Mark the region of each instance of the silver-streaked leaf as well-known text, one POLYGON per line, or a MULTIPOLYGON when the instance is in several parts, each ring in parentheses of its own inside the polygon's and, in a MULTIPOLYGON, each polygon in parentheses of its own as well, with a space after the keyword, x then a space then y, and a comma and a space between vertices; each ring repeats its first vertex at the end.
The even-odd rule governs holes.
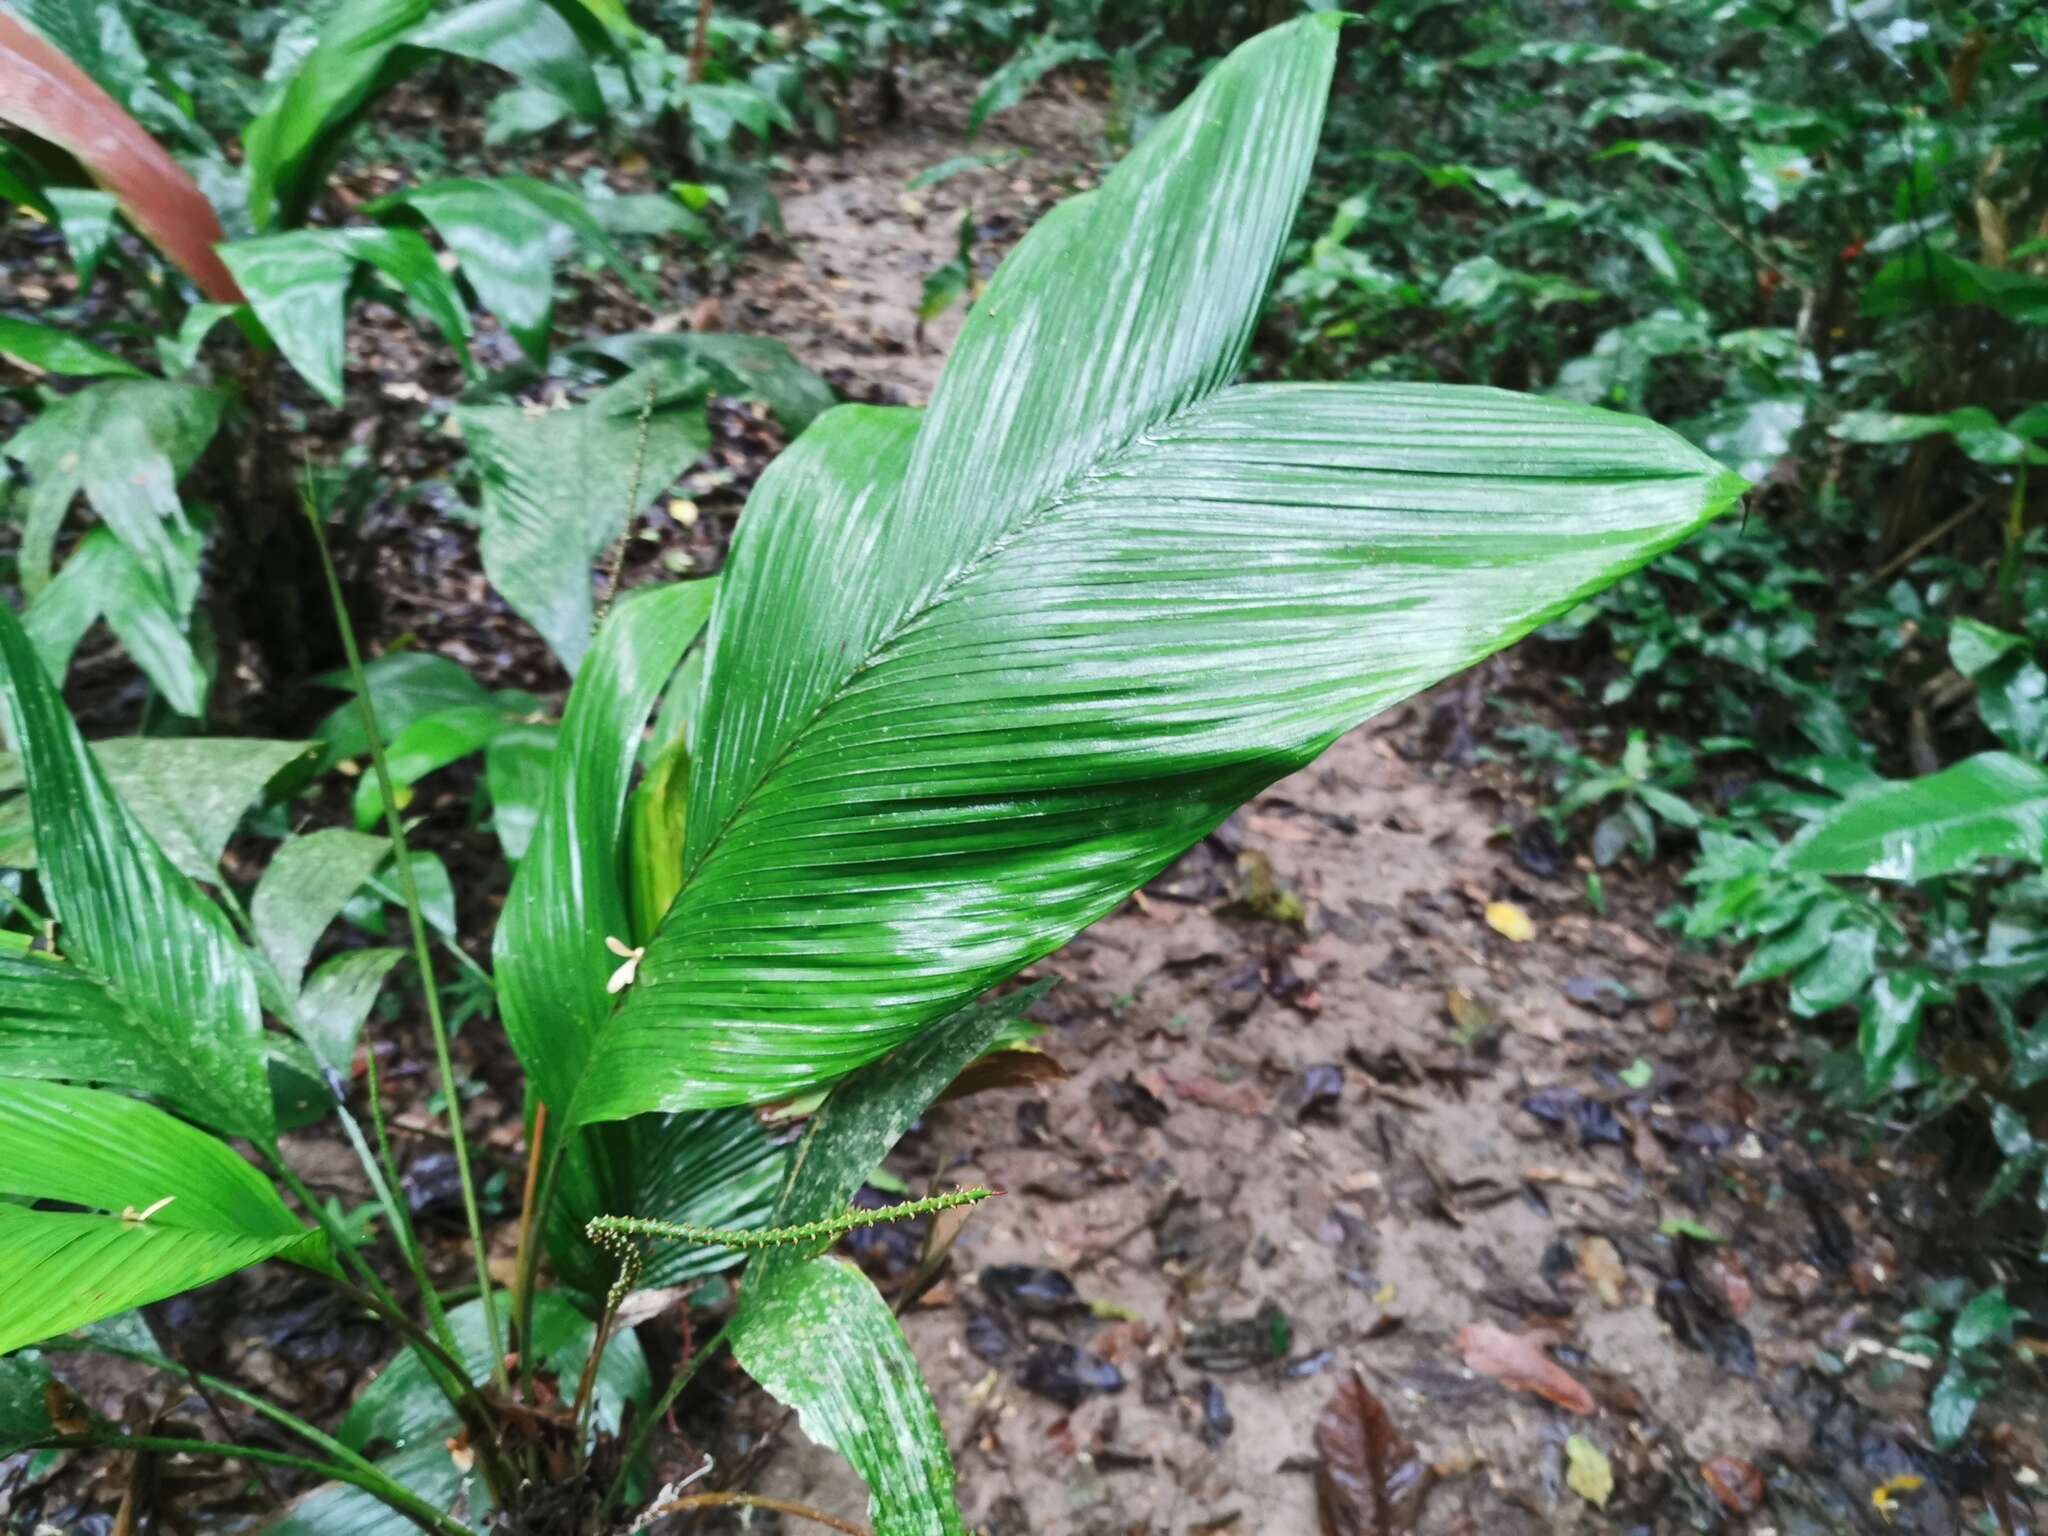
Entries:
POLYGON ((700 371, 662 365, 631 374, 577 407, 535 415, 519 405, 460 406, 455 415, 480 471, 482 483, 481 556, 487 576, 511 606, 539 631, 573 674, 591 640, 593 565, 627 527, 628 519, 661 492, 710 445, 703 403, 709 385, 700 371))
POLYGON ((743 1369, 779 1400, 795 1409, 806 1436, 844 1456, 868 1485, 870 1521, 877 1536, 960 1536, 964 1529, 956 1500, 949 1448, 928 1389, 893 1313, 865 1275, 849 1264, 827 1257, 749 1275, 731 1334, 731 1346, 743 1369))

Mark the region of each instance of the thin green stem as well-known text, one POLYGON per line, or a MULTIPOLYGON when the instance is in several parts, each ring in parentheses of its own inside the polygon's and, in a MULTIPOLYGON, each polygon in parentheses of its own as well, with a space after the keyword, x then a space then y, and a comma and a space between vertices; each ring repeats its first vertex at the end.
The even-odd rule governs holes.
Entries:
POLYGON ((422 1500, 373 1466, 367 1474, 352 1465, 343 1465, 258 1447, 163 1436, 114 1435, 53 1436, 34 1443, 29 1449, 145 1451, 221 1457, 290 1468, 359 1487, 423 1529, 446 1536, 473 1536, 466 1525, 422 1500))
POLYGON ((304 507, 316 543, 377 778, 426 1005, 478 1279, 481 1307, 492 1352, 492 1374, 501 1389, 510 1389, 504 1361, 505 1342, 490 1281, 487 1252, 461 1114, 461 1100, 455 1078, 428 934, 395 789, 360 653, 318 510, 307 496, 304 507))
POLYGON ((197 1383, 211 1392, 235 1401, 273 1422, 345 1464, 373 1474, 379 1474, 374 1463, 310 1423, 231 1382, 181 1364, 156 1352, 93 1341, 63 1341, 43 1347, 51 1351, 93 1352, 129 1359, 197 1383))
POLYGON ((729 1319, 695 1354, 686 1366, 677 1373, 647 1415, 641 1420, 625 1450, 619 1469, 598 1508, 598 1515, 601 1520, 622 1498, 630 1471, 645 1450, 655 1425, 661 1422, 682 1392, 704 1365, 723 1346, 732 1330, 733 1324, 729 1319))

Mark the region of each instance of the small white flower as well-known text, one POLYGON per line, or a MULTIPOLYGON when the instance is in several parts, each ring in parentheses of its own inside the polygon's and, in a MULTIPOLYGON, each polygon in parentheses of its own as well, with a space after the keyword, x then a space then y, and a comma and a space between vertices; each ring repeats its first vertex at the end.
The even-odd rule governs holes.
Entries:
POLYGON ((636 977, 638 965, 644 955, 644 947, 629 947, 617 938, 608 935, 605 940, 606 947, 613 954, 622 958, 622 962, 609 978, 606 988, 608 994, 615 995, 633 983, 636 977))
POLYGON ((139 1225, 148 1221, 151 1217, 175 1201, 175 1195, 168 1195, 154 1202, 138 1213, 132 1206, 125 1207, 121 1219, 126 1224, 139 1225))

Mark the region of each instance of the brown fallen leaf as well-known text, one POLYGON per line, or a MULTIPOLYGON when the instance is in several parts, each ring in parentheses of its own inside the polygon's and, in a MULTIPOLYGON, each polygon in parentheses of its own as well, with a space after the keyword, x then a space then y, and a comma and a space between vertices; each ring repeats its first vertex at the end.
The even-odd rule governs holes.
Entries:
POLYGON ((1271 1097, 1246 1080, 1227 1084, 1208 1078, 1179 1078, 1161 1072, 1161 1078, 1176 1096, 1209 1108, 1252 1117, 1262 1116, 1272 1108, 1271 1097))
POLYGON ((1591 1236, 1581 1240, 1577 1249, 1578 1267, 1605 1306, 1610 1310, 1622 1307, 1628 1279, 1628 1273, 1613 1243, 1603 1236, 1591 1236))
POLYGON ((940 1097, 940 1102, 949 1102, 987 1091, 1055 1084, 1067 1080, 1071 1076, 1059 1061, 1047 1053, 1034 1047, 1022 1046, 987 1053, 969 1063, 940 1097))
POLYGON ((1737 1515, 1750 1515, 1762 1506, 1766 1490, 1764 1479, 1759 1470, 1749 1462, 1733 1456, 1723 1456, 1712 1459, 1701 1466, 1701 1474, 1708 1488, 1725 1508, 1737 1515))
POLYGON ((1571 1413, 1590 1417, 1597 1409, 1592 1393, 1547 1355, 1541 1334, 1511 1334, 1492 1324, 1469 1324, 1456 1338, 1467 1368, 1499 1381, 1506 1388, 1538 1396, 1571 1413))
POLYGON ((1354 1368, 1339 1384, 1317 1420, 1313 1438, 1320 1458, 1314 1471, 1322 1536, 1388 1536, 1414 1528, 1427 1482, 1424 1466, 1414 1445, 1403 1437, 1359 1371, 1354 1368))

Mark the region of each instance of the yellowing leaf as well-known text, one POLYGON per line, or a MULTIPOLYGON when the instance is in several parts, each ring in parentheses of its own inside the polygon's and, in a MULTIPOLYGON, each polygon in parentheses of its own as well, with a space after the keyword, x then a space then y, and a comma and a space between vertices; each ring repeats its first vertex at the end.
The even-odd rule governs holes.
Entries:
POLYGON ((1568 1463, 1566 1482, 1571 1489, 1597 1508, 1605 1509, 1614 1489, 1614 1479, 1611 1465, 1606 1455, 1588 1439, 1574 1435, 1568 1439, 1565 1446, 1568 1463))
POLYGON ((1887 1523, 1891 1522, 1897 1509, 1899 1495, 1912 1493, 1924 1486, 1924 1479, 1918 1475, 1906 1474, 1892 1478, 1872 1491, 1871 1503, 1887 1523))
POLYGON ((1526 911, 1517 904, 1503 901, 1488 904, 1484 915, 1488 926, 1512 942, 1526 942, 1535 936, 1535 924, 1526 911))

